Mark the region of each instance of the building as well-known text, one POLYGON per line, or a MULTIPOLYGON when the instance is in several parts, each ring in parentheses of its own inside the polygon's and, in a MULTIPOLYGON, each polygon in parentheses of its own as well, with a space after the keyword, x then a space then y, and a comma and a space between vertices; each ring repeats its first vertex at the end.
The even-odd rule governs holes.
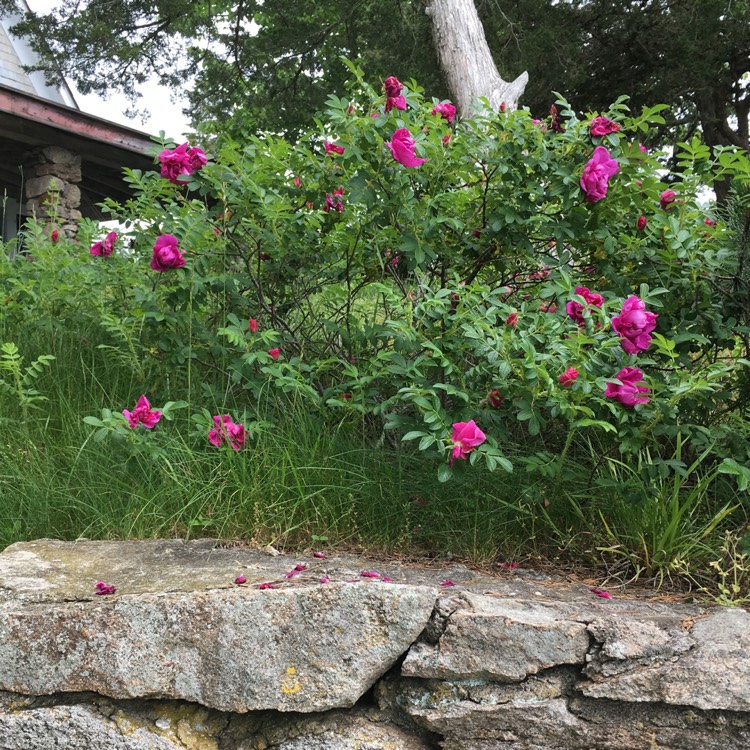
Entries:
POLYGON ((0 21, 0 199, 2 239, 7 240, 15 236, 27 217, 48 218, 50 200, 55 202, 59 230, 74 236, 79 218, 103 218, 97 204, 108 197, 123 201, 129 194, 128 187, 122 178, 123 167, 153 169, 153 142, 147 134, 82 112, 68 86, 53 87, 46 84, 42 73, 26 73, 23 66, 35 63, 35 53, 24 40, 11 34, 10 30, 21 18, 8 13, 0 21))

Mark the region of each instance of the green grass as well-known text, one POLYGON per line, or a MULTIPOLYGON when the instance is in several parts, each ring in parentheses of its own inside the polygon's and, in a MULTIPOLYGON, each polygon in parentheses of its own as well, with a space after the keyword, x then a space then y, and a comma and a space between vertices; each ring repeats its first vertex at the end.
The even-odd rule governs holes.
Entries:
MULTIPOLYGON (((0 449, 4 453, 0 477, 0 545, 41 537, 66 539, 97 538, 213 537, 269 543, 280 548, 343 547, 405 555, 450 556, 476 561, 563 557, 568 562, 619 569, 623 576, 667 578, 678 575, 711 578, 711 561, 719 559, 727 528, 736 528, 747 519, 730 481, 697 460, 684 471, 650 481, 643 478, 651 457, 643 456, 643 466, 630 466, 610 457, 603 461, 592 446, 572 445, 565 472, 546 479, 517 463, 512 475, 460 464, 452 482, 437 482, 437 465, 408 445, 394 445, 375 428, 333 413, 312 413, 297 402, 215 404, 212 413, 249 411, 261 428, 241 452, 213 448, 203 434, 194 435, 185 409, 171 422, 162 421, 150 435, 162 450, 130 455, 112 440, 97 441, 82 417, 132 407, 140 393, 149 391, 124 364, 97 347, 92 333, 40 333, 38 329, 0 331, 0 341, 16 340, 27 363, 40 354, 52 353, 57 359, 34 379, 34 386, 46 399, 25 410, 11 392, 0 396, 0 449)), ((175 384, 175 393, 151 394, 154 405, 183 396, 175 384)), ((514 451, 521 456, 528 446, 518 445, 514 451)), ((514 445, 506 453, 513 461, 514 445)))

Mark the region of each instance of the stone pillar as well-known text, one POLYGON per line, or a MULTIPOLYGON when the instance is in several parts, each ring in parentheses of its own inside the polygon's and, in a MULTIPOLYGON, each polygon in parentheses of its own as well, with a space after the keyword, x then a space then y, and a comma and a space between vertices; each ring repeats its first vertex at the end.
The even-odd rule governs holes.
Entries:
POLYGON ((82 179, 81 168, 81 156, 59 146, 45 146, 33 149, 26 155, 24 171, 25 181, 26 215, 55 224, 55 228, 72 238, 76 235, 81 214, 79 210, 81 198, 80 184, 82 179))

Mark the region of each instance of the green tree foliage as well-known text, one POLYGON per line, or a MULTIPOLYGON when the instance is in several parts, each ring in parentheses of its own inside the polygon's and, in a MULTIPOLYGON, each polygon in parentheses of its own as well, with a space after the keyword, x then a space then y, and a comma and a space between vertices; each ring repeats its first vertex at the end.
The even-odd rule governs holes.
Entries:
MULTIPOLYGON (((430 24, 421 0, 221 0, 212 3, 183 0, 124 0, 120 2, 61 0, 55 12, 45 15, 28 14, 17 29, 30 35, 48 76, 68 75, 83 91, 104 93, 116 87, 132 95, 147 75, 156 74, 168 87, 188 89, 193 122, 219 121, 224 129, 294 133, 301 131, 323 107, 327 90, 341 90, 347 73, 340 56, 358 60, 374 79, 395 75, 403 80, 415 78, 436 97, 448 96, 432 44, 430 24)), ((700 128, 708 145, 750 147, 748 132, 750 57, 750 12, 747 0, 530 0, 475 0, 500 74, 509 81, 527 69, 531 77, 523 102, 539 117, 547 113, 554 90, 563 94, 578 111, 604 110, 615 92, 629 95, 635 110, 657 102, 669 103, 672 113, 650 139, 655 143, 686 141, 700 128)), ((0 0, 0 9, 15 5, 14 0, 0 0)))

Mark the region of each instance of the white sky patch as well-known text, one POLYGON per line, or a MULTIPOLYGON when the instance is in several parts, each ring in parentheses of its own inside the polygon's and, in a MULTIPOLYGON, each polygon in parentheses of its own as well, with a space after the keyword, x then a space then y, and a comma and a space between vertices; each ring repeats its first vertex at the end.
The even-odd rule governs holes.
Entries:
MULTIPOLYGON (((167 136, 179 141, 184 134, 191 132, 188 119, 181 111, 187 104, 187 98, 179 96, 179 93, 160 85, 157 81, 151 79, 139 88, 142 97, 136 104, 137 110, 148 110, 149 114, 146 119, 128 117, 125 113, 133 107, 125 96, 113 91, 106 99, 96 94, 82 95, 70 80, 68 82, 82 111, 93 115, 156 136, 162 129, 167 136)), ((54 0, 28 0, 29 7, 36 13, 49 13, 58 3, 54 0)))

